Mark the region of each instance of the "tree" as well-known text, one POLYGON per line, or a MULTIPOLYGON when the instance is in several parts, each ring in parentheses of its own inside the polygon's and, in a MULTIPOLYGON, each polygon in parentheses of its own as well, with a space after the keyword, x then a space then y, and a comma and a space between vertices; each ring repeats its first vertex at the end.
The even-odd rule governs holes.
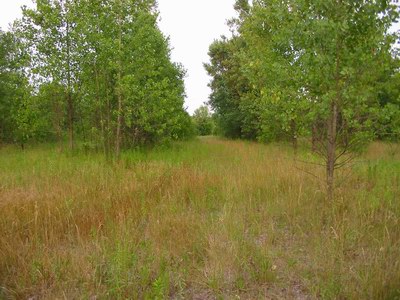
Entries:
POLYGON ((10 36, 2 31, 0 31, 0 117, 0 142, 9 141, 12 139, 13 126, 13 117, 11 112, 14 102, 12 95, 13 93, 12 83, 13 79, 12 69, 10 65, 10 58, 9 54, 11 50, 10 49, 12 46, 12 40, 10 36))
POLYGON ((74 150, 74 134, 76 91, 76 87, 79 76, 79 53, 77 50, 77 38, 78 34, 76 30, 76 0, 36 0, 36 9, 23 8, 23 19, 18 23, 18 34, 23 40, 30 53, 31 61, 30 66, 32 73, 36 75, 34 82, 37 87, 42 83, 48 83, 50 82, 64 86, 64 94, 66 106, 66 117, 68 130, 69 148, 74 150))
POLYGON ((310 102, 303 84, 303 66, 300 58, 303 50, 296 41, 292 31, 296 26, 296 17, 287 2, 279 1, 260 1, 254 4, 249 15, 241 21, 239 32, 249 46, 243 56, 242 69, 248 78, 253 89, 259 91, 259 101, 258 105, 259 119, 262 124, 258 139, 264 141, 268 141, 280 139, 287 139, 291 141, 296 152, 298 137, 304 132, 307 125, 306 115, 309 110, 310 102))
POLYGON ((0 118, 0 142, 18 142, 22 147, 28 138, 34 134, 34 127, 29 126, 30 114, 28 110, 28 106, 30 99, 30 91, 26 77, 24 75, 24 70, 26 63, 26 57, 20 46, 20 42, 12 32, 3 32, 0 29, 0 118))
POLYGON ((203 105, 194 111, 193 119, 198 135, 203 136, 213 135, 214 127, 213 119, 212 115, 207 106, 203 105))
POLYGON ((30 94, 32 99, 30 107, 46 108, 42 115, 48 119, 42 121, 54 129, 57 137, 61 139, 66 129, 71 151, 77 138, 82 139, 87 144, 102 148, 107 157, 114 155, 118 159, 122 148, 147 144, 161 143, 189 135, 189 127, 184 125, 190 124, 190 117, 183 107, 185 94, 183 80, 185 72, 181 66, 171 62, 168 42, 157 26, 158 15, 155 0, 98 0, 94 1, 74 0, 38 0, 34 9, 23 8, 23 18, 17 22, 14 33, 24 45, 19 48, 26 49, 30 57, 29 64, 25 69, 32 87, 30 94))
POLYGON ((210 63, 204 65, 207 72, 212 78, 210 85, 212 92, 208 103, 215 112, 218 122, 223 134, 228 137, 235 138, 256 138, 256 130, 245 121, 251 119, 247 105, 242 106, 242 99, 250 90, 248 79, 242 74, 240 56, 245 47, 243 39, 239 37, 230 39, 223 37, 211 44, 209 49, 210 63))
MULTIPOLYGON (((315 150, 324 159, 328 199, 334 199, 334 170, 347 165, 376 133, 376 126, 382 118, 382 91, 388 91, 381 83, 392 81, 397 76, 387 75, 395 56, 391 47, 398 36, 389 33, 390 26, 398 17, 398 7, 389 1, 310 0, 262 0, 253 1, 251 6, 248 1, 236 1, 235 6, 239 14, 238 18, 230 21, 234 34, 233 38, 214 42, 210 47, 211 64, 205 66, 212 77, 210 104, 221 119, 228 118, 232 121, 230 128, 237 128, 240 136, 245 138, 244 132, 252 132, 258 140, 267 141, 278 140, 286 136, 291 138, 296 149, 298 135, 307 135, 312 127, 315 150), (239 40, 241 47, 229 48, 239 40), (235 94, 235 87, 246 87, 235 94)), ((393 114, 384 123, 397 119, 397 114, 393 114)))
POLYGON ((294 1, 293 10, 297 17, 297 25, 294 34, 302 53, 299 59, 304 67, 304 85, 313 102, 311 113, 316 120, 320 120, 319 133, 320 144, 319 153, 325 158, 328 198, 332 201, 334 194, 334 170, 344 166, 354 158, 354 154, 375 136, 372 124, 376 121, 379 110, 376 91, 376 84, 378 79, 387 67, 391 59, 391 47, 396 37, 388 33, 391 24, 398 16, 397 7, 390 5, 389 1, 372 2, 368 1, 357 1, 331 0, 329 1, 294 1))
POLYGON ((389 65, 377 82, 377 91, 379 103, 381 109, 379 121, 375 126, 376 126, 377 137, 381 139, 396 142, 400 141, 400 60, 399 53, 395 53, 395 55, 391 60, 389 65))

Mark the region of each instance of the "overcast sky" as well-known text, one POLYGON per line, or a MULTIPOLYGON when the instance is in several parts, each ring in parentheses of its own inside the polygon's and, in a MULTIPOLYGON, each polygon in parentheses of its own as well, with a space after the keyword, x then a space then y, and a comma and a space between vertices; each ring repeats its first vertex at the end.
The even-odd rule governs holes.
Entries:
MULTIPOLYGON (((191 113, 203 103, 208 100, 208 96, 210 91, 207 85, 210 79, 207 75, 203 67, 203 63, 208 61, 208 48, 214 39, 218 38, 222 35, 229 35, 229 31, 225 21, 235 15, 233 5, 235 0, 158 0, 161 17, 160 27, 164 34, 170 37, 170 44, 173 49, 172 54, 173 61, 182 63, 187 71, 187 76, 185 80, 187 97, 185 105, 191 113)), ((21 15, 20 7, 23 5, 32 5, 32 0, 0 0, 0 27, 4 30, 8 28, 8 24, 21 15)), ((395 28, 400 29, 399 23, 395 28)))
POLYGON ((226 20, 232 18, 235 14, 233 7, 235 0, 159 0, 159 8, 161 16, 160 27, 163 32, 170 37, 170 43, 173 48, 172 57, 173 61, 181 62, 188 71, 186 81, 185 79, 187 96, 186 105, 190 114, 204 102, 207 101, 210 92, 207 86, 210 79, 207 75, 203 67, 203 62, 208 62, 208 49, 213 40, 219 38, 222 34, 229 35, 229 30, 226 24, 226 20))

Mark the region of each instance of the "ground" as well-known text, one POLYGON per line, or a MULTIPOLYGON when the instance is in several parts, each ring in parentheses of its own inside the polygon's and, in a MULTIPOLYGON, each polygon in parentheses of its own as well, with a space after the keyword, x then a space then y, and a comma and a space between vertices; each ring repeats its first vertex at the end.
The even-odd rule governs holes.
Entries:
POLYGON ((324 169, 304 162, 316 160, 305 148, 299 151, 300 158, 296 161, 288 145, 266 145, 208 137, 194 141, 178 143, 169 148, 146 151, 126 151, 119 162, 107 162, 101 154, 87 153, 68 154, 51 145, 32 146, 24 151, 12 146, 3 146, 0 150, 0 299, 270 299, 400 299, 400 154, 398 145, 373 143, 355 166, 338 173, 335 202, 327 202, 323 181, 324 169))

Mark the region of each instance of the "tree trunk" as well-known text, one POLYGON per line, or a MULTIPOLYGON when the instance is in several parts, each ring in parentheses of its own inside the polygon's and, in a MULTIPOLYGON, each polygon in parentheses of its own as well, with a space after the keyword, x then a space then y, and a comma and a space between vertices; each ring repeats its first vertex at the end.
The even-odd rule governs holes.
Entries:
POLYGON ((295 120, 291 120, 291 128, 292 144, 293 150, 295 155, 297 155, 298 149, 298 141, 297 132, 297 128, 295 120))
MULTIPOLYGON (((106 153, 107 159, 111 158, 112 149, 111 136, 111 129, 112 131, 111 124, 111 105, 110 101, 109 88, 108 84, 106 84, 106 97, 107 101, 106 106, 106 124, 105 133, 106 149, 106 153)), ((107 79, 107 76, 105 76, 105 79, 107 79)))
POLYGON ((58 145, 58 150, 61 151, 63 150, 62 131, 62 127, 61 123, 62 123, 63 112, 61 107, 60 102, 62 99, 62 94, 60 99, 60 92, 54 93, 54 89, 52 93, 53 101, 53 110, 54 114, 53 119, 53 125, 55 133, 56 133, 56 137, 58 145))
POLYGON ((67 92, 68 113, 68 129, 69 143, 69 147, 72 152, 74 149, 74 108, 72 96, 70 91, 67 92))
POLYGON ((122 65, 121 61, 122 39, 121 8, 121 3, 122 2, 118 1, 119 9, 118 21, 119 29, 119 41, 118 62, 118 81, 117 86, 118 108, 117 130, 116 135, 116 147, 115 151, 116 157, 118 160, 120 156, 121 138, 122 116, 122 101, 121 80, 122 65))
POLYGON ((318 134, 318 130, 316 122, 315 121, 312 127, 312 142, 311 140, 312 144, 311 149, 314 154, 317 150, 318 134))
MULTIPOLYGON (((341 37, 337 35, 336 46, 336 56, 335 79, 335 83, 336 95, 332 100, 330 106, 330 115, 328 120, 327 133, 327 158, 326 162, 327 188, 327 195, 329 201, 333 201, 334 197, 334 175, 336 159, 337 134, 338 112, 338 106, 341 102, 341 84, 340 80, 341 54, 340 56, 341 48, 341 37)), ((341 0, 337 2, 341 5, 341 0)))
POLYGON ((96 92, 96 100, 98 107, 97 106, 98 115, 100 116, 99 123, 98 127, 99 126, 101 131, 101 135, 103 150, 103 152, 105 156, 107 155, 106 146, 106 139, 104 127, 104 120, 103 113, 104 109, 102 103, 100 95, 99 72, 98 74, 97 64, 95 64, 94 69, 95 74, 96 92))
POLYGON ((336 155, 336 146, 337 124, 337 119, 338 109, 337 104, 335 99, 331 104, 330 113, 330 117, 328 120, 328 126, 327 157, 326 173, 327 177, 327 190, 328 200, 331 201, 334 199, 334 175, 336 155))
MULTIPOLYGON (((119 91, 118 93, 118 116, 117 123, 116 142, 116 148, 115 152, 117 160, 120 156, 121 138, 122 116, 122 98, 119 91)), ((120 73, 118 77, 119 79, 120 77, 120 73)))
MULTIPOLYGON (((72 152, 74 149, 74 106, 72 94, 71 83, 71 62, 70 53, 71 49, 70 32, 70 26, 69 21, 67 16, 66 23, 66 27, 67 59, 67 96, 68 118, 68 127, 69 143, 69 147, 72 152)), ((69 0, 65 3, 67 4, 67 8, 65 9, 68 9, 69 0)))

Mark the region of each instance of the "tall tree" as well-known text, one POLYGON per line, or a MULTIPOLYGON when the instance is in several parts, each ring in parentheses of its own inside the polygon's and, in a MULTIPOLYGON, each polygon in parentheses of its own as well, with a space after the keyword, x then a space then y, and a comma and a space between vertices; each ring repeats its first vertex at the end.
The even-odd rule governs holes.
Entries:
POLYGON ((214 126, 212 115, 207 106, 204 105, 195 110, 195 111, 193 115, 193 120, 196 127, 197 133, 198 135, 203 136, 207 136, 213 134, 214 126))
POLYGON ((27 78, 24 73, 27 61, 27 56, 20 44, 20 40, 15 36, 13 32, 4 32, 0 30, 0 142, 17 142, 23 147, 24 143, 33 133, 33 126, 29 126, 28 121, 33 121, 30 117, 31 115, 29 111, 28 106, 30 99, 30 91, 27 78))
POLYGON ((381 81, 393 61, 392 46, 397 37, 389 32, 389 28, 398 17, 399 7, 390 1, 310 0, 259 0, 249 5, 249 1, 236 1, 235 6, 240 16, 230 22, 234 27, 234 37, 213 43, 210 48, 211 65, 205 66, 212 77, 210 103, 222 119, 233 114, 228 110, 224 111, 218 106, 223 105, 242 117, 232 121, 230 128, 240 127, 241 132, 249 124, 254 124, 253 131, 258 139, 266 141, 280 139, 284 136, 290 136, 295 147, 298 135, 307 134, 309 128, 314 127, 313 134, 317 152, 324 158, 328 199, 334 199, 334 177, 335 169, 343 167, 354 158, 358 150, 375 135, 375 130, 378 119, 382 116, 378 92, 382 86, 381 81), (241 40, 240 54, 236 56, 227 50, 237 40, 241 40), (241 86, 246 81, 246 90, 231 97, 237 86, 241 86))
POLYGON ((55 100, 54 106, 48 103, 48 109, 54 112, 50 118, 56 119, 62 130, 56 130, 59 137, 66 127, 70 148, 74 148, 75 135, 92 145, 101 145, 106 155, 119 157, 122 148, 145 143, 158 143, 183 137, 190 131, 186 125, 190 123, 190 117, 184 109, 184 87, 183 80, 185 73, 181 66, 171 62, 168 42, 157 26, 158 15, 155 0, 37 0, 35 9, 24 8, 23 18, 17 24, 17 33, 31 57, 30 64, 27 69, 33 88, 33 99, 47 103, 46 96, 55 100), (59 105, 60 93, 64 99, 64 103, 59 105))
POLYGON ((32 73, 36 75, 34 82, 37 86, 44 82, 51 82, 65 86, 64 95, 66 107, 69 146, 72 151, 74 147, 75 97, 76 84, 79 77, 77 73, 79 72, 78 64, 79 54, 76 50, 77 45, 76 19, 76 0, 37 0, 35 9, 23 8, 23 16, 18 29, 20 36, 23 37, 26 47, 30 48, 31 60, 31 67, 32 73))
POLYGON ((334 170, 342 167, 354 158, 354 153, 375 135, 372 124, 378 119, 379 106, 377 92, 377 83, 379 78, 391 61, 391 48, 396 36, 389 34, 389 28, 398 17, 398 8, 389 1, 359 1, 331 0, 329 1, 294 1, 293 10, 297 17, 298 23, 294 32, 298 44, 303 50, 300 59, 304 67, 304 85, 314 101, 312 113, 320 122, 320 143, 319 152, 325 159, 328 198, 332 200, 334 195, 334 170))
POLYGON ((244 75, 241 69, 241 54, 244 50, 246 46, 242 38, 236 37, 229 39, 222 37, 221 39, 214 42, 209 49, 210 63, 204 65, 207 73, 213 78, 209 85, 212 91, 210 97, 209 104, 216 113, 220 128, 225 135, 232 138, 255 138, 256 134, 256 130, 246 122, 252 114, 249 114, 249 107, 242 104, 242 100, 251 90, 248 79, 244 75))

